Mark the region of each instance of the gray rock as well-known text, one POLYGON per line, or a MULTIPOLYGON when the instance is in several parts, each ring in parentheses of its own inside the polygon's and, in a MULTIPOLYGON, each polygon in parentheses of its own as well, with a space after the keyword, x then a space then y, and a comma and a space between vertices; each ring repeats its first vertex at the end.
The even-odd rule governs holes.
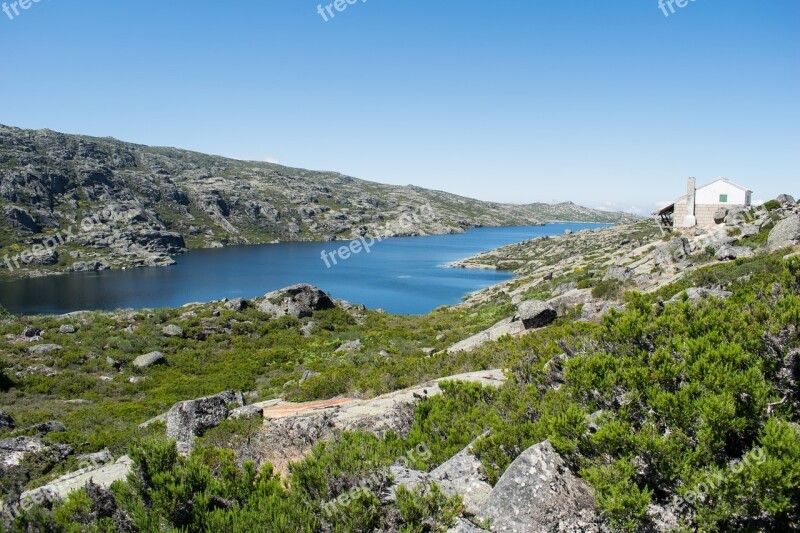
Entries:
POLYGON ((26 326, 23 332, 23 336, 27 338, 33 338, 41 336, 43 332, 37 328, 32 326, 26 326))
POLYGON ((158 364, 162 364, 166 363, 165 357, 160 351, 154 351, 147 354, 142 355, 138 357, 133 361, 133 365, 138 368, 146 368, 158 364))
POLYGON ((248 303, 244 298, 235 298, 225 303, 224 307, 229 310, 236 312, 241 312, 247 307, 248 303))
POLYGON ((63 433, 67 431, 66 426, 62 423, 58 421, 50 421, 35 425, 31 429, 43 435, 51 433, 63 433))
POLYGON ((320 373, 315 371, 309 370, 305 370, 301 378, 299 383, 301 384, 308 380, 309 379, 317 376, 321 374, 320 373))
POLYGON ((718 249, 715 256, 717 260, 722 261, 733 260, 743 258, 750 258, 754 256, 754 253, 752 249, 748 247, 734 247, 728 244, 725 244, 718 249))
POLYGON ((621 266, 611 266, 607 271, 604 277, 604 281, 614 281, 625 282, 631 280, 635 274, 633 270, 627 267, 621 266))
POLYGON ((255 419, 263 417, 263 409, 257 406, 251 405, 240 407, 231 410, 229 414, 229 418, 234 419, 255 419))
POLYGON ((70 324, 68 324, 60 326, 59 331, 60 334, 73 334, 77 331, 76 330, 74 326, 70 324))
POLYGON ((32 456, 37 456, 37 460, 55 463, 62 461, 72 453, 72 449, 68 446, 61 444, 46 444, 36 437, 21 436, 0 440, 0 469, 20 466, 28 459, 32 456))
POLYGON ((183 329, 176 325, 171 324, 164 327, 162 330, 163 335, 167 337, 182 337, 184 333, 183 329))
POLYGON ((746 225, 741 228, 742 233, 742 237, 748 237, 755 236, 759 234, 761 230, 760 226, 756 225, 746 225))
POLYGON ((728 209, 724 208, 721 208, 717 209, 714 215, 714 221, 716 224, 720 224, 724 223, 728 215, 728 209))
POLYGON ((113 462, 113 456, 107 448, 99 452, 87 454, 83 454, 76 457, 82 466, 82 468, 101 465, 113 462))
POLYGON ((458 518, 456 521, 456 524, 453 528, 449 529, 447 533, 483 533, 488 531, 477 526, 473 523, 466 519, 462 518, 458 518))
POLYGON ((103 271, 108 270, 112 267, 105 261, 102 260, 98 261, 76 262, 71 265, 70 270, 74 272, 84 272, 103 271))
POLYGON ((355 340, 346 342, 339 347, 335 352, 338 353, 352 353, 359 349, 362 345, 360 338, 355 340))
POLYGON ((733 293, 716 288, 711 289, 699 287, 694 287, 688 289, 685 291, 676 295, 670 299, 668 303, 674 303, 683 301, 684 295, 686 293, 687 301, 696 302, 710 298, 725 299, 730 298, 733 293))
POLYGON ((0 431, 11 430, 15 429, 16 425, 14 420, 7 412, 0 411, 0 431))
POLYGON ((300 284, 266 294, 263 301, 258 306, 260 311, 270 314, 275 318, 289 315, 298 318, 302 318, 310 316, 316 311, 335 308, 335 304, 328 295, 312 285, 300 284))
POLYGON ((486 481, 481 462, 472 454, 470 445, 455 456, 432 471, 429 476, 448 495, 460 495, 463 500, 465 511, 468 515, 476 515, 488 500, 493 489, 486 481))
POLYGON ((557 311, 548 303, 536 300, 530 300, 522 303, 518 306, 518 315, 519 319, 523 324, 526 329, 531 329, 543 327, 553 322, 557 317, 557 311))
POLYGON ((176 403, 166 414, 166 429, 167 437, 183 443, 192 443, 196 437, 201 436, 209 429, 215 427, 228 417, 230 413, 228 408, 230 405, 243 406, 243 400, 242 396, 231 391, 227 391, 215 395, 176 403))
POLYGON ((312 321, 311 321, 301 327, 300 330, 301 335, 307 337, 313 335, 313 333, 316 327, 316 323, 312 321))
POLYGON ((526 450, 515 460, 499 480, 479 515, 490 520, 493 532, 531 532, 548 531, 571 532, 598 532, 602 530, 602 522, 595 508, 595 501, 590 487, 572 474, 563 460, 553 449, 549 442, 545 441, 526 450))
POLYGON ((122 366, 120 362, 108 356, 106 358, 106 364, 115 369, 119 370, 122 366))
POLYGON ((51 353, 55 351, 59 351, 64 350, 62 346, 55 344, 42 344, 29 347, 28 352, 33 355, 45 355, 51 353))
POLYGON ((795 207, 797 204, 793 196, 786 194, 781 194, 775 199, 784 207, 795 207))
POLYGON ((770 233, 768 239, 769 246, 774 249, 792 246, 800 243, 800 215, 792 215, 777 223, 770 233))
POLYGON ((556 297, 564 294, 577 288, 577 282, 567 282, 560 284, 555 288, 551 294, 552 297, 556 297))

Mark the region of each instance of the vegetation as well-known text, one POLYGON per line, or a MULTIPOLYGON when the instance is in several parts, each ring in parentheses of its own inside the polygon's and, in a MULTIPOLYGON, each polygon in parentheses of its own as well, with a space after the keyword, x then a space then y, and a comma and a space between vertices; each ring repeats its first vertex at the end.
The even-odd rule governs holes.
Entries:
MULTIPOLYGON (((779 253, 702 268, 652 294, 624 293, 626 311, 611 311, 599 324, 565 320, 522 337, 505 337, 464 356, 424 355, 415 346, 439 348, 510 314, 512 306, 501 300, 468 310, 441 309, 425 317, 400 317, 370 312, 356 314, 337 309, 316 314, 316 334, 302 338, 297 319, 266 320, 257 310, 223 311, 217 320, 232 332, 201 335, 216 310, 212 305, 186 309, 133 314, 124 320, 103 314, 90 315, 51 363, 62 370, 57 376, 15 378, 2 404, 27 424, 53 416, 32 403, 48 396, 89 398, 95 403, 66 412, 70 432, 52 437, 75 444, 83 439, 120 448, 137 433, 119 421, 139 420, 165 409, 173 400, 234 387, 304 399, 329 397, 349 391, 372 395, 459 370, 506 366, 512 377, 500 390, 475 384, 443 383, 444 394, 420 402, 409 432, 382 437, 349 431, 316 446, 310 456, 279 476, 270 465, 237 464, 231 450, 222 449, 233 435, 249 432, 251 421, 230 422, 211 432, 188 458, 178 457, 173 443, 141 437, 129 451, 136 464, 133 474, 104 499, 94 490, 79 491, 53 510, 37 508, 19 517, 14 530, 113 531, 125 526, 134 531, 368 531, 376 529, 407 531, 446 531, 461 512, 461 503, 432 485, 413 490, 399 489, 393 503, 381 497, 391 478, 388 467, 408 450, 423 445, 431 452, 415 458, 413 468, 430 471, 480 436, 473 447, 493 485, 516 457, 532 445, 548 439, 575 472, 594 488, 599 509, 616 531, 646 530, 650 525, 649 505, 673 509, 687 531, 786 531, 800 528, 800 260, 779 253), (158 347, 167 353, 169 366, 148 371, 145 382, 129 384, 126 371, 100 384, 93 376, 108 372, 105 362, 80 356, 102 344, 121 361, 158 347), (663 303, 691 287, 722 287, 733 293, 730 298, 663 303), (163 340, 158 330, 166 323, 179 323, 187 338, 163 340), (336 352, 337 346, 358 337, 364 346, 351 354, 336 352), (300 385, 296 380, 305 368, 322 373, 300 385), (383 347, 393 353, 389 359, 373 354, 383 347), (133 323, 136 334, 123 332, 133 323)), ((36 318, 37 327, 57 328, 57 318, 36 318)), ((3 361, 6 368, 25 354, 21 346, 3 361)), ((0 333, 19 333, 21 323, 11 319, 0 333)))

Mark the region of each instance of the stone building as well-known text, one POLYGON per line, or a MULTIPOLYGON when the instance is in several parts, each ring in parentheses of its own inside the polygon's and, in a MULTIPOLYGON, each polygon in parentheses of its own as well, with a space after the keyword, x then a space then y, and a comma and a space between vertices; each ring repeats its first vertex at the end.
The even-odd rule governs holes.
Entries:
POLYGON ((719 178, 708 184, 698 188, 695 178, 688 178, 687 193, 679 198, 673 203, 653 214, 659 217, 664 228, 675 229, 686 229, 695 227, 712 228, 718 224, 718 213, 721 209, 746 208, 751 206, 752 198, 752 191, 724 178, 719 178))

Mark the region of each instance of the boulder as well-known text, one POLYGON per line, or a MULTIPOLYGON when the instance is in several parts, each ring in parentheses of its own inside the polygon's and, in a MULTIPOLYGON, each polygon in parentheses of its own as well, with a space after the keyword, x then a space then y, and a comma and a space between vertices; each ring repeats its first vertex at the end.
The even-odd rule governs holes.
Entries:
POLYGON ((46 444, 36 437, 21 436, 0 440, 0 473, 6 468, 18 467, 23 464, 29 456, 37 456, 37 461, 52 463, 57 463, 62 461, 72 453, 72 449, 69 446, 61 444, 46 444))
POLYGON ((518 307, 518 315, 519 319, 523 324, 526 329, 532 329, 546 326, 553 322, 557 317, 557 312, 551 305, 545 302, 537 300, 529 300, 521 303, 518 307))
POLYGON ((548 440, 526 450, 513 462, 500 479, 480 512, 480 516, 490 521, 492 531, 502 532, 545 531, 574 532, 598 532, 602 530, 602 522, 595 508, 595 500, 590 487, 584 482, 573 475, 563 460, 554 450, 548 440))
POLYGON ((62 346, 55 344, 42 344, 29 347, 28 352, 33 355, 45 355, 57 351, 63 350, 62 346))
POLYGON ((795 207, 797 204, 793 196, 786 194, 780 194, 776 199, 777 203, 778 201, 782 207, 795 207))
POLYGON ((700 287, 694 287, 688 289, 685 291, 676 295, 669 300, 668 303, 674 303, 682 301, 685 293, 688 302, 696 302, 710 298, 725 299, 730 298, 733 293, 731 292, 716 288, 711 289, 700 287))
POLYGON ((777 223, 770 233, 768 239, 768 243, 770 247, 775 249, 788 247, 800 243, 800 215, 792 215, 777 223))
POLYGON ((252 419, 263 418, 263 408, 253 405, 246 406, 240 407, 231 410, 229 414, 229 418, 234 419, 252 419))
POLYGON ((457 494, 462 497, 465 511, 468 515, 476 515, 488 500, 493 488, 485 480, 482 464, 472 453, 470 445, 449 460, 432 471, 429 476, 448 496, 457 494))
POLYGON ((154 351, 147 354, 142 355, 138 357, 133 361, 133 365, 138 368, 146 368, 158 364, 162 364, 166 363, 165 357, 160 351, 154 351))
POLYGON ((7 412, 0 411, 0 431, 11 430, 15 429, 16 425, 14 420, 7 412))
POLYGON ((355 340, 346 342, 339 347, 335 352, 338 353, 352 353, 357 350, 363 345, 360 339, 355 340))
POLYGON ((568 282, 559 284, 552 292, 551 295, 553 297, 557 297, 578 288, 576 282, 568 282))
POLYGON ((209 429, 217 426, 229 416, 229 405, 243 406, 243 399, 241 395, 229 390, 215 395, 176 403, 166 414, 166 429, 167 437, 183 443, 192 443, 196 437, 201 436, 209 429))
POLYGON ((35 425, 31 429, 43 435, 51 433, 63 433, 67 431, 66 427, 63 423, 56 421, 50 421, 35 425))
POLYGON ((162 334, 167 337, 182 337, 184 333, 183 329, 176 325, 166 325, 162 330, 162 334))
POLYGON ((627 267, 621 266, 611 266, 607 271, 604 277, 604 281, 614 281, 625 282, 631 280, 635 274, 633 270, 627 267))
POLYGON ((754 225, 746 225, 741 228, 742 232, 741 237, 749 237, 758 235, 761 231, 761 227, 757 225, 753 224, 754 225))
POLYGON ((23 336, 27 338, 33 338, 41 336, 42 332, 42 330, 32 326, 26 326, 23 332, 23 336))
POLYGON ((269 314, 276 318, 288 315, 298 318, 302 318, 310 316, 316 311, 335 308, 335 303, 327 294, 312 285, 300 284, 266 294, 263 301, 259 305, 259 310, 269 314))
POLYGON ((743 258, 750 258, 755 255, 752 249, 748 247, 734 247, 729 244, 725 244, 718 249, 715 256, 717 260, 722 261, 733 260, 743 258))
POLYGON ((236 312, 240 312, 246 308, 248 304, 247 300, 243 298, 235 298, 225 303, 224 307, 229 310, 236 312))
POLYGON ((724 208, 720 208, 718 209, 717 209, 714 215, 714 222, 717 224, 723 224, 728 215, 728 209, 724 208))
POLYGON ((73 334, 77 331, 76 330, 74 326, 70 324, 68 324, 60 326, 59 331, 60 334, 73 334))

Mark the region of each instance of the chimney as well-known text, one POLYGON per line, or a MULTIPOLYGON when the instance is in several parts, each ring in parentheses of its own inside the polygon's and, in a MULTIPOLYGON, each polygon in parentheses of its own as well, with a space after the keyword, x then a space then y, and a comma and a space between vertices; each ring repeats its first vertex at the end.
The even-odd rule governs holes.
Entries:
POLYGON ((696 195, 696 178, 690 177, 688 180, 687 188, 686 211, 683 227, 689 228, 696 226, 697 220, 695 215, 696 195))

